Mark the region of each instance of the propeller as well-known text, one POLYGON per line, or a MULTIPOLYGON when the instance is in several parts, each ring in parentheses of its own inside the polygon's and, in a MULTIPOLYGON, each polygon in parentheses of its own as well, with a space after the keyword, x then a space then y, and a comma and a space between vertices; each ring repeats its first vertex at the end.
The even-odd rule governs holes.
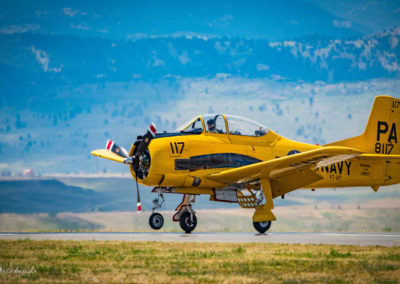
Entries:
POLYGON ((137 212, 140 213, 141 209, 140 194, 138 182, 138 175, 143 179, 147 176, 150 166, 150 156, 148 150, 148 146, 156 134, 156 129, 155 124, 151 123, 146 133, 142 136, 138 136, 137 141, 133 144, 137 146, 134 151, 132 156, 129 156, 128 152, 124 148, 117 145, 114 141, 110 140, 107 141, 106 148, 110 151, 121 157, 125 158, 124 163, 131 164, 135 173, 136 186, 137 196, 137 212))
POLYGON ((128 153, 125 148, 118 146, 115 142, 111 140, 107 140, 106 146, 107 150, 108 150, 122 157, 127 158, 129 157, 128 153))

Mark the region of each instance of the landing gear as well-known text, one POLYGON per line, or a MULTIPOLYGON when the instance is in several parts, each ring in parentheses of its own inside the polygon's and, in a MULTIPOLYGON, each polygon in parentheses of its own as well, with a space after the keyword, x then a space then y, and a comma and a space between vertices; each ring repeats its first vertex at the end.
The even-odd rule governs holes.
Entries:
POLYGON ((153 208, 152 210, 153 212, 149 219, 149 224, 152 229, 157 230, 161 229, 164 223, 164 219, 162 215, 160 213, 156 213, 155 210, 161 207, 164 202, 163 192, 162 189, 158 189, 157 193, 158 195, 153 201, 153 208))
POLYGON ((154 213, 150 216, 149 220, 149 224, 152 229, 157 230, 161 229, 164 223, 164 219, 160 213, 154 213))
POLYGON ((195 214, 187 211, 183 213, 182 213, 179 219, 179 223, 181 228, 186 232, 184 233, 191 233, 195 228, 197 224, 197 219, 195 214))
POLYGON ((179 222, 180 226, 185 232, 186 233, 191 233, 196 227, 197 223, 197 219, 194 211, 193 208, 195 201, 195 195, 184 194, 182 202, 178 205, 177 209, 176 207, 177 212, 173 217, 173 221, 179 222))
POLYGON ((271 221, 267 221, 265 222, 253 222, 253 225, 256 230, 260 233, 262 234, 266 232, 271 226, 272 221, 271 223, 271 221))
MULTIPOLYGON (((184 194, 182 201, 175 210, 177 211, 172 218, 174 222, 179 222, 180 226, 185 233, 190 233, 196 228, 197 224, 197 219, 193 208, 195 201, 195 195, 189 194, 184 194)), ((158 194, 157 197, 153 201, 153 213, 150 217, 149 224, 153 229, 157 230, 161 229, 164 223, 164 219, 161 214, 155 212, 155 210, 161 207, 164 201, 163 193, 177 193, 170 188, 155 187, 152 192, 158 194)))
POLYGON ((262 191, 260 190, 257 200, 256 204, 257 204, 255 208, 256 210, 253 216, 253 226, 258 232, 262 234, 266 232, 271 226, 271 221, 277 220, 272 211, 274 207, 272 196, 270 181, 267 179, 261 179, 261 183, 262 191), (265 199, 265 203, 263 202, 265 199))

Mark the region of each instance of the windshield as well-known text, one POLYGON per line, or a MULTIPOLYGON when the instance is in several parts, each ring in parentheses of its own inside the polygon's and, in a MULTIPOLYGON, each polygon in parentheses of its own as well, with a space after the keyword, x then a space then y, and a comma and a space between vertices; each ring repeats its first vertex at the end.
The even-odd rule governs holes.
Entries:
POLYGON ((185 133, 199 133, 203 132, 203 125, 200 117, 197 117, 187 122, 176 130, 185 133))
POLYGON ((228 124, 229 132, 232 135, 253 136, 262 136, 268 133, 268 129, 259 123, 249 119, 243 117, 232 115, 224 115, 227 119, 228 124))
MULTIPOLYGON (((225 119, 223 115, 206 114, 202 116, 203 117, 198 116, 188 121, 176 130, 179 132, 188 133, 193 133, 197 134, 202 133, 204 129, 203 124, 203 120, 207 132, 211 133, 222 134, 226 134, 227 131, 225 123, 225 119)), ((230 136, 231 135, 250 136, 254 137, 258 137, 267 134, 269 130, 261 124, 255 121, 243 117, 232 115, 225 115, 227 122, 230 136)))

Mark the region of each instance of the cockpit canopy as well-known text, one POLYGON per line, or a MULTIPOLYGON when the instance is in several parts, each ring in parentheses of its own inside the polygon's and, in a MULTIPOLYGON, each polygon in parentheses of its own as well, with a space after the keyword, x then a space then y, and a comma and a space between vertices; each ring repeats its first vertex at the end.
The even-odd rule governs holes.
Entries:
POLYGON ((218 134, 225 134, 245 136, 251 136, 255 137, 262 136, 268 133, 269 130, 261 124, 252 120, 242 117, 233 115, 213 114, 207 114, 195 117, 187 122, 177 129, 177 131, 185 133, 189 133, 198 134, 205 132, 218 134))

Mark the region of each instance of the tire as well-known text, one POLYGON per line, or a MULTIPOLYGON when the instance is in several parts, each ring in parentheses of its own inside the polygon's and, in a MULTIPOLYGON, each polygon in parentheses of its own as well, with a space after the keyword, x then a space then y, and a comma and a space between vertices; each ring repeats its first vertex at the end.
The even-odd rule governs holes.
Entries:
POLYGON ((197 224, 197 219, 195 214, 193 214, 193 222, 191 221, 191 217, 189 212, 185 212, 180 216, 179 221, 180 226, 185 232, 186 233, 191 233, 195 228, 197 224))
POLYGON ((149 224, 152 229, 157 230, 161 229, 164 223, 164 220, 162 215, 158 213, 154 213, 150 216, 149 220, 149 224))
POLYGON ((256 230, 260 233, 262 234, 269 230, 269 227, 270 229, 272 222, 270 221, 266 221, 268 222, 253 222, 253 225, 256 230))

